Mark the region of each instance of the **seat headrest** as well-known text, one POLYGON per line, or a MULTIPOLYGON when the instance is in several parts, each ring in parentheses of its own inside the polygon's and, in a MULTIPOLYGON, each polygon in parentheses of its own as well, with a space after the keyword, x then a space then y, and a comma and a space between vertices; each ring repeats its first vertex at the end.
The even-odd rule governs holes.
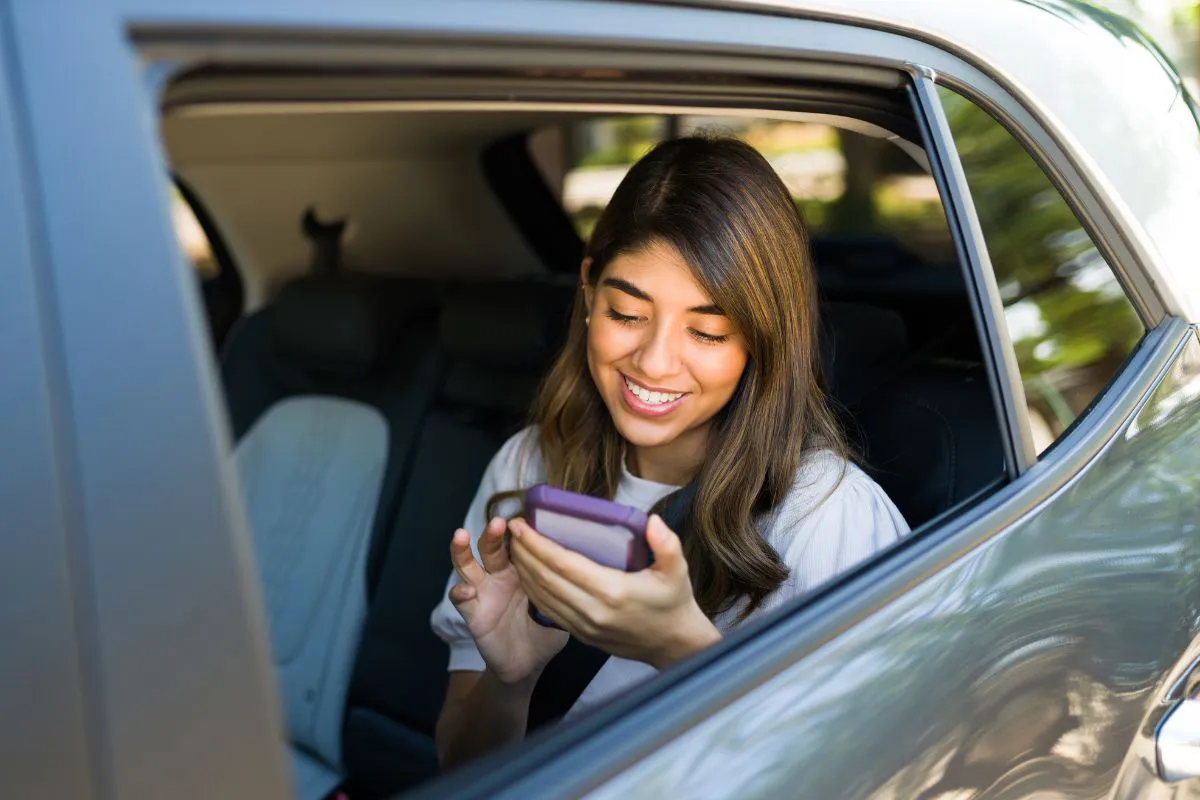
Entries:
POLYGON ((856 406, 865 395, 889 374, 888 366, 908 352, 906 327, 901 317, 894 312, 873 306, 856 303, 831 302, 822 306, 822 322, 821 353, 830 394, 847 407, 856 406))
POLYGON ((389 279, 342 274, 304 276, 285 285, 271 307, 271 333, 275 351, 282 356, 307 362, 323 370, 352 374, 362 374, 370 371, 393 350, 400 332, 428 302, 419 287, 389 279))
POLYGON ((441 399, 456 406, 519 419, 526 415, 537 388, 563 337, 574 288, 534 283, 480 285, 460 290, 446 302, 440 321, 440 337, 443 348, 449 358, 441 390, 441 399))
POLYGON ((573 289, 530 283, 495 283, 461 289, 448 299, 440 317, 439 334, 443 348, 452 358, 508 368, 544 368, 549 361, 563 331, 573 289))

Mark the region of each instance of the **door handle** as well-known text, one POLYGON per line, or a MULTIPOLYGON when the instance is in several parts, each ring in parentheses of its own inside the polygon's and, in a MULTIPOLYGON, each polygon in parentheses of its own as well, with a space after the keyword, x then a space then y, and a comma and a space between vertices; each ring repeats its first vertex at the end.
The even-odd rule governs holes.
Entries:
POLYGON ((1178 703, 1161 722, 1155 736, 1159 776, 1165 781, 1174 782, 1192 778, 1200 778, 1200 699, 1188 698, 1178 703))

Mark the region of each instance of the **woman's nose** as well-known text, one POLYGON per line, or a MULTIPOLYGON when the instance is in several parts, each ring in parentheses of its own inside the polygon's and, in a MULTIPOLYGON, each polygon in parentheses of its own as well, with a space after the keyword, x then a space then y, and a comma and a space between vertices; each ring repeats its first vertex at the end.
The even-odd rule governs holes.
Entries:
POLYGON ((679 337, 670 329, 662 325, 656 325, 651 328, 636 357, 635 364, 644 376, 648 379, 666 378, 675 375, 679 371, 681 342, 679 337))

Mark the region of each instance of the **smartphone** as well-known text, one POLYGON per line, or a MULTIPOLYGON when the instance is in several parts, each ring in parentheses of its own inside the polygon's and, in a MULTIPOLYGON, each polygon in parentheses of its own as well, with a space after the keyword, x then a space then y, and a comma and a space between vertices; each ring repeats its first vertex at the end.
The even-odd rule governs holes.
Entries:
MULTIPOLYGON (((525 492, 525 518, 536 531, 566 548, 579 553, 602 565, 625 571, 638 571, 649 566, 653 559, 645 537, 648 515, 643 511, 614 502, 540 484, 525 492)), ((530 615, 541 624, 557 627, 530 603, 530 615)))

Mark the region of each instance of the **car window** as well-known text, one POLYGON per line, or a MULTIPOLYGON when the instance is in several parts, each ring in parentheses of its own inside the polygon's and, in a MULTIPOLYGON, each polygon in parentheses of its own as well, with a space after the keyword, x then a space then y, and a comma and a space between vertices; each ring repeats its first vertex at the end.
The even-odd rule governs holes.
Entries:
POLYGON ((1027 400, 1034 442, 1039 455, 1064 433, 1112 379, 1144 333, 1143 324, 1114 273, 1059 192, 1019 142, 986 112, 954 91, 941 87, 939 93, 974 203, 994 272, 1027 400))
POLYGON ((533 154, 571 218, 580 237, 586 239, 628 168, 657 143, 667 138, 698 133, 733 135, 750 143, 767 157, 792 193, 814 238, 832 241, 843 237, 861 242, 863 235, 890 240, 914 260, 957 271, 952 241, 934 180, 912 157, 886 139, 816 123, 752 117, 647 115, 597 118, 564 127, 566 146, 565 170, 548 169, 535 146, 533 154))

